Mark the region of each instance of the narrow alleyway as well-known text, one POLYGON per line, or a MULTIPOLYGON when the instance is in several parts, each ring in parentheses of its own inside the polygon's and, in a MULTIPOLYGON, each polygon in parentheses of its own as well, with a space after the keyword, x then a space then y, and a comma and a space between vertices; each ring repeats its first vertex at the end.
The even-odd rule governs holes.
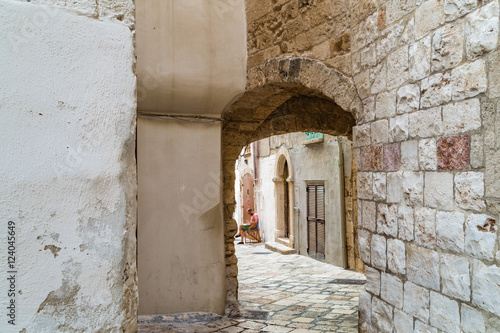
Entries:
POLYGON ((337 280, 365 280, 362 274, 346 270, 300 255, 283 255, 269 251, 261 244, 255 245, 236 245, 236 251, 239 261, 239 297, 242 313, 242 318, 230 319, 212 314, 195 313, 163 316, 140 316, 139 321, 139 332, 147 333, 172 332, 285 332, 295 333, 308 332, 357 332, 358 302, 358 293, 364 286, 360 284, 339 284, 337 280))

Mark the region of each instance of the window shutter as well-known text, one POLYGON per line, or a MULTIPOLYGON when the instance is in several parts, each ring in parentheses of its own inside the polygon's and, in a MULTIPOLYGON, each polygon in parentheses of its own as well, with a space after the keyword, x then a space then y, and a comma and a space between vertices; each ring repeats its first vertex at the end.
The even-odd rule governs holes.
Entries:
POLYGON ((313 257, 324 260, 325 256, 325 189, 324 185, 307 185, 307 219, 308 241, 308 254, 313 257))

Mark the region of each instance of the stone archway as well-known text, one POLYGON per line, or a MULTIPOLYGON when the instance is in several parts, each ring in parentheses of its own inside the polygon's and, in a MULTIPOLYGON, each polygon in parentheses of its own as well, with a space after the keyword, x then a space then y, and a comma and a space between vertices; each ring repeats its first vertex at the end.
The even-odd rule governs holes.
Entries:
POLYGON ((288 150, 285 146, 281 146, 278 152, 275 168, 275 175, 273 179, 275 186, 276 214, 275 223, 275 240, 291 248, 294 248, 294 223, 293 204, 294 200, 293 193, 294 186, 293 169, 291 163, 291 159, 288 150))
POLYGON ((355 86, 350 78, 335 70, 329 68, 320 62, 309 58, 293 58, 281 59, 277 58, 270 60, 263 65, 249 69, 246 91, 239 99, 228 107, 223 113, 224 125, 222 133, 223 157, 223 176, 226 278, 226 313, 233 314, 238 312, 238 301, 237 260, 234 247, 234 236, 237 231, 237 224, 232 218, 235 195, 234 185, 235 176, 234 169, 235 161, 242 148, 249 143, 269 136, 291 132, 320 132, 337 136, 346 136, 352 139, 352 131, 357 113, 362 110, 362 105, 355 86))

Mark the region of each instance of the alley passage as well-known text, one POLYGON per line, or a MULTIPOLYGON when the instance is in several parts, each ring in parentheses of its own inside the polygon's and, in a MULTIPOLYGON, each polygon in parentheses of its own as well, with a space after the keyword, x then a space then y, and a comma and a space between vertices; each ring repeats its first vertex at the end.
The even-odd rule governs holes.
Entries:
POLYGON ((306 332, 357 332, 359 291, 365 286, 358 284, 338 284, 338 280, 365 280, 364 275, 326 264, 304 256, 294 255, 282 255, 268 250, 261 244, 255 245, 236 245, 236 254, 238 258, 240 299, 242 318, 237 319, 197 313, 161 316, 140 316, 139 332, 281 332, 301 333, 306 332))

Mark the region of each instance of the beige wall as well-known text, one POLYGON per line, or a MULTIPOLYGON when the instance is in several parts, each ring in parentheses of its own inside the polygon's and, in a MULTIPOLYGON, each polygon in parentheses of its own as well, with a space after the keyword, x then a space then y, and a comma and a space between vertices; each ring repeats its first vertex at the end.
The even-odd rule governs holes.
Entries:
POLYGON ((145 118, 139 117, 138 128, 138 240, 139 314, 158 314, 197 311, 223 313, 225 301, 225 276, 223 228, 220 183, 220 137, 221 129, 219 123, 209 124, 145 118))
MULTIPOLYGON (((207 311, 223 313, 226 295, 225 283, 224 234, 220 192, 221 155, 220 124, 201 124, 188 119, 184 122, 140 119, 138 123, 138 166, 141 170, 139 175, 138 254, 140 313, 145 314, 191 311, 207 311)), ((223 110, 235 97, 244 92, 246 80, 246 26, 244 0, 207 1, 203 0, 140 0, 136 2, 137 89, 138 115, 153 114, 220 116, 223 110)))
MULTIPOLYGON (((305 188, 302 184, 307 180, 327 180, 332 183, 331 177, 341 177, 337 168, 341 169, 344 179, 338 190, 344 197, 330 195, 326 204, 328 206, 332 205, 333 217, 327 216, 327 220, 330 224, 329 232, 342 233, 328 236, 331 241, 339 241, 341 236, 344 243, 329 244, 329 254, 326 259, 327 262, 334 263, 332 256, 340 256, 347 259, 344 263, 342 258, 337 258, 335 264, 364 273, 364 265, 359 255, 357 236, 357 212, 356 169, 352 155, 352 142, 344 138, 339 138, 325 134, 324 142, 304 146, 305 135, 302 131, 280 135, 276 135, 258 141, 259 149, 258 167, 260 176, 256 183, 256 199, 258 203, 258 212, 261 219, 261 237, 267 242, 284 242, 275 238, 277 205, 274 199, 278 194, 274 180, 276 165, 281 149, 289 149, 289 155, 295 156, 288 161, 293 170, 294 208, 303 203, 302 211, 293 210, 295 246, 293 246, 300 254, 307 255, 307 231, 305 217, 300 215, 306 213, 307 209, 305 205, 307 199, 305 188), (304 161, 313 158, 311 168, 318 170, 313 172, 316 176, 322 173, 321 169, 330 168, 317 179, 310 178, 307 174, 311 172, 310 170, 296 171, 297 166, 304 167, 304 161), (335 155, 340 154, 344 163, 340 167, 328 165, 334 163, 331 153, 333 148, 335 155), (339 211, 339 203, 332 200, 344 199, 343 208, 339 211), (329 147, 334 139, 339 140, 339 147, 329 147), (309 153, 319 149, 327 154, 323 155, 315 153, 309 153), (342 213, 342 219, 335 218, 342 213)), ((244 157, 239 157, 237 165, 242 169, 244 157)), ((239 193, 240 189, 238 185, 235 190, 239 193)), ((340 178, 334 181, 340 183, 340 178)), ((249 161, 254 157, 248 157, 249 161)))
POLYGON ((244 0, 213 1, 199 0, 137 0, 136 4, 137 26, 137 43, 138 109, 142 112, 194 114, 220 114, 226 105, 236 96, 244 92, 246 80, 246 32, 244 0))

